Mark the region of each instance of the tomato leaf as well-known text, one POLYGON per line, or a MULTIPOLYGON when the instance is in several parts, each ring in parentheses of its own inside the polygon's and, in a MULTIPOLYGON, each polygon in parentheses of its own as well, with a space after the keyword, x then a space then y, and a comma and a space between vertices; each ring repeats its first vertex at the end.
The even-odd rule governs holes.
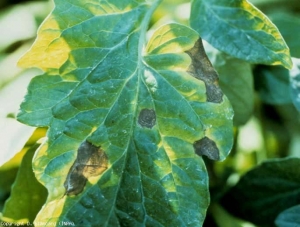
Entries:
POLYGON ((36 179, 32 170, 32 160, 34 153, 38 146, 39 145, 34 145, 27 151, 22 160, 22 162, 19 168, 18 173, 11 192, 10 198, 6 202, 2 214, 2 220, 9 222, 22 224, 27 223, 33 223, 34 220, 38 212, 41 208, 45 201, 47 196, 47 191, 36 179))
POLYGON ((254 106, 254 91, 252 69, 250 64, 242 60, 233 57, 217 50, 210 45, 206 43, 205 47, 208 55, 214 67, 217 71, 219 75, 219 80, 220 86, 222 90, 226 95, 231 103, 234 111, 234 116, 233 121, 235 125, 242 125, 246 123, 252 115, 254 106))
POLYGON ((300 205, 297 205, 285 210, 281 213, 280 213, 276 219, 276 222, 275 222, 278 227, 287 227, 291 226, 298 227, 300 226, 300 214, 299 216, 300 210, 300 205))
POLYGON ((228 54, 251 63, 255 63, 276 65, 280 64, 289 69, 292 67, 292 63, 288 47, 282 37, 275 25, 261 12, 249 2, 245 0, 230 1, 226 0, 193 0, 191 8, 191 25, 200 35, 204 39, 216 48, 228 54))
POLYGON ((29 85, 27 94, 18 115, 20 121, 33 126, 48 126, 48 139, 39 149, 34 158, 34 170, 39 181, 47 187, 49 194, 46 204, 35 219, 50 226, 53 222, 70 221, 76 225, 107 226, 134 225, 155 226, 202 226, 209 200, 208 187, 208 177, 202 158, 197 155, 206 155, 215 160, 223 160, 228 154, 232 145, 232 123, 233 113, 229 102, 220 89, 217 83, 218 77, 205 54, 201 40, 194 30, 178 24, 168 24, 157 29, 146 45, 145 35, 151 16, 160 1, 104 1, 86 4, 81 1, 68 0, 62 1, 57 0, 53 11, 40 28, 36 42, 28 53, 21 59, 20 64, 29 67, 35 66, 44 70, 45 74, 34 78, 29 85))
POLYGON ((299 188, 300 182, 299 178, 300 158, 284 158, 282 159, 276 159, 265 162, 250 171, 242 177, 238 183, 227 192, 220 202, 233 214, 239 217, 252 222, 260 226, 268 226, 275 221, 276 217, 284 210, 299 204, 299 198, 300 192, 299 188))
POLYGON ((255 87, 259 94, 262 101, 266 103, 273 104, 288 104, 292 102, 290 91, 290 86, 289 71, 281 66, 260 66, 262 65, 256 67, 254 71, 255 79, 255 87))

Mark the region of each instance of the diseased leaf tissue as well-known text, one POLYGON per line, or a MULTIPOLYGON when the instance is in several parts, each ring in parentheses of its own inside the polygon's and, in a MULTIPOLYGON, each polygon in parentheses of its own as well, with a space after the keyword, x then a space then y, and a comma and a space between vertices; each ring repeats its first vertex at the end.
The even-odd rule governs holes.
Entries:
POLYGON ((38 150, 33 165, 37 179, 49 190, 48 200, 35 219, 41 221, 61 221, 70 220, 79 226, 124 226, 124 222, 131 226, 201 226, 209 203, 208 178, 203 160, 197 156, 205 155, 215 160, 224 160, 232 147, 232 110, 230 104, 218 86, 218 77, 205 54, 199 34, 189 27, 174 23, 164 25, 155 30, 147 44, 144 37, 151 15, 159 2, 143 1, 99 1, 91 1, 87 5, 85 1, 63 0, 55 0, 56 8, 40 28, 37 41, 22 61, 29 66, 37 66, 45 71, 44 75, 38 76, 31 81, 24 101, 18 119, 26 124, 49 127, 48 134, 48 143, 38 150), (57 211, 53 217, 53 210, 57 211), (75 151, 77 155, 74 161, 75 151))
POLYGON ((64 183, 64 186, 66 190, 66 195, 76 195, 82 192, 88 178, 93 176, 97 176, 104 172, 107 168, 107 157, 103 150, 99 147, 93 145, 87 141, 84 141, 78 149, 77 153, 77 157, 74 163, 70 169, 66 179, 64 183))
MULTIPOLYGON (((76 195, 82 192, 88 178, 92 176, 100 175, 107 167, 107 157, 104 152, 99 146, 99 148, 86 141, 84 141, 78 149, 76 160, 70 169, 65 182, 64 181, 64 186, 66 189, 66 195, 76 195)), ((207 100, 209 102, 213 102, 220 103, 222 100, 223 94, 218 85, 218 76, 206 54, 201 39, 198 39, 194 47, 186 52, 191 56, 192 62, 188 72, 197 79, 201 80, 205 83, 207 100)), ((205 155, 209 158, 215 160, 219 160, 220 156, 219 151, 215 142, 207 137, 206 137, 194 142, 195 153, 200 156, 205 155)), ((150 129, 156 124, 156 112, 152 109, 142 109, 139 114, 138 119, 139 125, 150 129)))
POLYGON ((223 93, 218 84, 218 77, 217 73, 213 67, 205 52, 202 42, 202 39, 199 39, 195 44, 195 46, 191 49, 185 52, 190 55, 190 56, 192 60, 192 63, 188 71, 191 75, 198 79, 203 81, 204 82, 206 87, 206 91, 207 101, 210 102, 218 103, 222 102, 223 93))
MULTIPOLYGON (((205 52, 201 38, 199 38, 192 49, 186 51, 192 59, 192 63, 189 68, 188 72, 197 79, 201 80, 205 83, 206 91, 207 102, 218 103, 222 103, 223 93, 218 84, 218 75, 207 56, 205 52)), ((215 142, 206 136, 201 139, 196 141, 195 141, 193 145, 195 150, 195 153, 200 156, 204 155, 213 160, 219 160, 220 158, 219 150, 215 142)))
POLYGON ((197 141, 195 141, 193 145, 196 153, 197 154, 201 156, 204 155, 213 160, 219 160, 220 156, 219 155, 219 151, 217 147, 215 142, 207 137, 205 137, 197 141))
POLYGON ((156 121, 156 115, 154 110, 150 109, 142 109, 139 115, 138 120, 139 124, 143 127, 151 128, 155 125, 156 121))

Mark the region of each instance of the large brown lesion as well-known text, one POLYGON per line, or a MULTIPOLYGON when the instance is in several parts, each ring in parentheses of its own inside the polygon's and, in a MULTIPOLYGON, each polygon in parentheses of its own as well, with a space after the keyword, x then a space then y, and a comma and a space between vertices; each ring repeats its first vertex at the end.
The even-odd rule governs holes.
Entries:
POLYGON ((203 81, 205 83, 206 89, 207 101, 209 102, 218 103, 222 103, 223 93, 218 84, 218 75, 214 68, 213 67, 206 54, 202 43, 202 39, 200 37, 195 44, 194 47, 187 51, 186 52, 191 58, 192 62, 190 66, 189 65, 188 73, 189 73, 194 77, 198 79, 203 81))
POLYGON ((78 149, 77 153, 77 157, 70 169, 68 173, 67 177, 64 183, 64 186, 66 190, 65 195, 76 195, 82 192, 86 184, 88 178, 94 176, 98 176, 104 172, 107 168, 107 157, 104 151, 99 147, 94 146, 94 145, 87 141, 84 141, 78 149))
POLYGON ((200 156, 204 155, 213 160, 219 160, 220 158, 219 150, 215 142, 207 137, 206 136, 199 140, 194 142, 193 146, 196 154, 197 154, 200 156))

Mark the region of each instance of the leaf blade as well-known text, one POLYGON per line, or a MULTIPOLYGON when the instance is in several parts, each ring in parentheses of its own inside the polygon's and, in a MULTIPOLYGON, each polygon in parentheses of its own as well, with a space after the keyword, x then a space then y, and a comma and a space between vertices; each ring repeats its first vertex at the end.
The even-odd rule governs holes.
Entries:
MULTIPOLYGON (((225 96, 222 101, 215 103, 206 102, 207 96, 204 82, 193 77, 187 71, 192 61, 187 52, 199 38, 196 32, 185 26, 174 24, 163 27, 161 31, 170 31, 170 39, 165 38, 168 43, 162 48, 142 54, 141 49, 149 15, 160 1, 148 5, 143 1, 113 3, 122 13, 100 14, 79 24, 84 28, 96 19, 101 24, 106 23, 114 25, 111 31, 104 26, 98 34, 89 35, 91 37, 103 35, 102 29, 107 33, 116 33, 114 29, 119 30, 119 25, 129 21, 136 22, 124 27, 118 38, 107 36, 95 43, 90 40, 80 41, 82 37, 72 39, 70 33, 81 34, 81 29, 76 29, 78 21, 62 33, 70 48, 69 57, 64 63, 56 63, 58 68, 42 65, 46 71, 44 75, 36 77, 31 83, 19 119, 31 125, 49 125, 48 140, 39 149, 34 159, 34 170, 37 177, 48 189, 50 193, 46 204, 37 217, 37 221, 49 223, 60 221, 72 221, 77 225, 108 226, 118 226, 122 223, 139 226, 148 225, 169 226, 200 226, 203 222, 209 201, 207 173, 202 159, 195 155, 193 143, 205 135, 215 141, 220 153, 218 159, 224 159, 228 154, 232 145, 232 111, 229 103, 225 96), (107 170, 99 175, 86 177, 87 181, 83 179, 78 185, 85 188, 80 194, 78 189, 73 196, 63 196, 65 192, 64 184, 66 180, 72 184, 73 177, 68 177, 69 170, 74 171, 73 165, 82 168, 75 162, 80 148, 85 142, 101 149, 108 158, 107 170), (45 110, 46 119, 37 119, 35 114, 45 110), (212 112, 219 112, 226 107, 218 120, 212 112), (189 38, 183 39, 185 32, 189 33, 189 38), (165 55, 173 56, 169 59, 164 58, 165 55), (184 58, 185 62, 176 61, 184 58), (44 86, 48 87, 43 91, 44 86)), ((84 9, 89 10, 85 4, 75 1, 84 9)), ((60 12, 59 7, 52 14, 60 12)), ((79 176, 85 175, 79 170, 79 176)), ((57 0, 57 5, 64 4, 57 0)), ((159 36, 157 32, 154 37, 159 36)))
POLYGON ((282 227, 295 226, 295 227, 300 226, 300 220, 299 215, 300 209, 300 205, 297 205, 285 210, 281 213, 278 216, 275 221, 275 222, 278 227, 282 227))
POLYGON ((268 225, 274 222, 275 218, 284 210, 290 207, 298 204, 298 197, 300 192, 299 187, 299 166, 300 158, 285 158, 283 159, 275 159, 263 163, 243 176, 239 182, 225 194, 221 201, 222 205, 232 213, 239 217, 259 225, 268 225), (257 212, 261 213, 258 218, 257 212), (252 193, 254 191, 257 193, 252 193))
POLYGON ((194 0, 191 9, 191 26, 206 40, 218 49, 230 55, 247 61, 251 63, 269 64, 276 65, 280 64, 289 69, 292 67, 292 63, 288 48, 275 25, 262 13, 250 3, 246 0, 232 1, 231 2, 224 0, 220 1, 194 0))
POLYGON ((45 202, 47 196, 47 192, 45 188, 37 181, 32 171, 32 158, 34 153, 38 146, 36 145, 28 150, 24 156, 17 175, 14 185, 13 185, 10 198, 6 202, 3 211, 3 220, 14 223, 20 223, 33 222, 39 210, 45 202))

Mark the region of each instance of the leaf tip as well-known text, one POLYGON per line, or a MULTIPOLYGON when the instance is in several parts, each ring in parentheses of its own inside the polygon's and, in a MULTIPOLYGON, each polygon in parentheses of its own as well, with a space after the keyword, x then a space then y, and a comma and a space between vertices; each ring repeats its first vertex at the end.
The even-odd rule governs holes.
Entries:
POLYGON ((29 60, 28 62, 28 56, 27 58, 28 52, 28 50, 24 55, 23 54, 19 60, 18 59, 17 65, 18 67, 25 68, 29 68, 31 65, 29 60))

